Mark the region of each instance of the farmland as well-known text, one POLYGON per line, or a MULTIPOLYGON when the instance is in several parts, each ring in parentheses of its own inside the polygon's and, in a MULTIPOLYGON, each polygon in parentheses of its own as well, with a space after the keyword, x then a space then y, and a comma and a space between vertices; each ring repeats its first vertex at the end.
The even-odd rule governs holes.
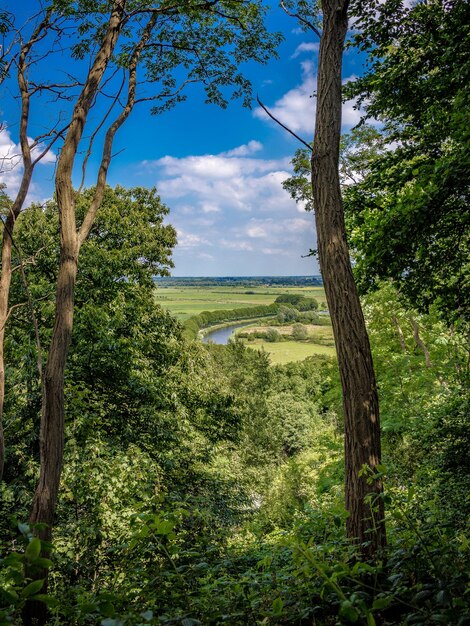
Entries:
POLYGON ((204 311, 229 310, 246 307, 272 304, 279 295, 286 293, 300 294, 309 297, 315 297, 321 304, 325 299, 323 287, 291 287, 279 286, 273 287, 253 286, 209 286, 199 287, 169 286, 169 287, 157 285, 155 298, 157 303, 172 313, 181 321, 185 320, 204 311))
POLYGON ((248 344, 251 349, 263 350, 269 354, 271 364, 276 365, 283 364, 294 361, 300 361, 308 357, 316 355, 323 355, 333 357, 335 354, 335 348, 330 346, 326 346, 315 343, 311 343, 295 341, 289 341, 277 343, 271 343, 260 340, 248 344))
MULTIPOLYGON (((216 284, 196 286, 192 285, 157 285, 155 298, 157 303, 169 311, 182 322, 204 311, 229 311, 272 304, 278 296, 289 293, 314 298, 319 302, 320 308, 325 308, 325 295, 323 287, 308 285, 251 285, 248 280, 246 284, 241 283, 233 285, 216 284)), ((334 356, 335 350, 330 326, 308 325, 308 339, 297 341, 292 338, 287 339, 286 335, 290 335, 293 327, 285 326, 276 327, 284 340, 277 342, 270 342, 258 337, 245 342, 249 347, 258 350, 264 350, 269 353, 272 364, 280 364, 292 361, 297 361, 316 354, 334 356)), ((267 330, 265 326, 253 325, 247 332, 267 330)), ((231 324, 236 325, 236 320, 231 319, 231 324)))

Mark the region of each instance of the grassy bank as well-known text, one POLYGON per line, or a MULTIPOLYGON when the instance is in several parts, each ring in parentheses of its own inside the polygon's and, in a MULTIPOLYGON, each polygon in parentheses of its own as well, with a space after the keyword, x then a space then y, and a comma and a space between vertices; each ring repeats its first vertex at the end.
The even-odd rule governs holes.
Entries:
POLYGON ((276 343, 271 343, 260 340, 256 340, 246 345, 257 350, 263 350, 269 354, 271 363, 274 365, 285 364, 291 362, 300 361, 310 356, 321 355, 331 357, 335 357, 335 348, 330 346, 324 346, 319 344, 306 342, 288 341, 276 343))

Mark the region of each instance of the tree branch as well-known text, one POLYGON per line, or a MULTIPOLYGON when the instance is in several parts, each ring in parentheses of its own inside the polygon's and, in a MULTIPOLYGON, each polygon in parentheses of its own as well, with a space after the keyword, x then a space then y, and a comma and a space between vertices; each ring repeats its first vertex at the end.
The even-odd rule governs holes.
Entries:
POLYGON ((258 103, 261 107, 266 113, 269 117, 285 130, 293 136, 311 151, 312 151, 312 146, 305 141, 294 132, 276 118, 267 108, 260 99, 258 95, 256 97, 258 103))
POLYGON ((313 24, 299 14, 290 12, 285 5, 284 1, 281 0, 280 4, 282 8, 288 16, 296 19, 310 29, 317 35, 320 40, 322 35, 320 30, 313 24))

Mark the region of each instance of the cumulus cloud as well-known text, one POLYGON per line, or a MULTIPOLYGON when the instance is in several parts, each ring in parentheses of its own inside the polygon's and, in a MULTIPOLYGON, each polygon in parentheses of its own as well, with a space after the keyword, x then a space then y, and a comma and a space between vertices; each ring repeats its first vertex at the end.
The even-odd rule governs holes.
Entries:
POLYGON ((296 49, 294 53, 292 54, 291 58, 294 59, 301 55, 302 53, 307 52, 312 52, 317 53, 319 50, 319 43, 315 42, 304 42, 300 44, 299 44, 296 49))
POLYGON ((313 216, 300 209, 281 185, 290 174, 290 157, 275 159, 263 159, 263 145, 255 140, 216 154, 193 155, 180 158, 168 155, 145 164, 148 173, 153 176, 162 199, 171 209, 170 220, 178 230, 178 245, 174 255, 177 271, 191 274, 195 272, 210 275, 220 273, 222 267, 235 267, 230 271, 241 274, 257 273, 255 268, 266 273, 298 273, 299 262, 305 269, 305 273, 312 271, 308 261, 303 262, 300 257, 316 244, 313 216), (282 258, 282 262, 276 262, 276 256, 282 258))
MULTIPOLYGON (((316 78, 314 75, 314 66, 312 62, 308 61, 301 62, 302 76, 302 80, 301 84, 287 92, 272 105, 268 107, 270 111, 276 118, 295 132, 308 132, 313 133, 314 121, 314 113, 315 105, 313 96, 316 89, 316 78)), ((265 121, 271 121, 264 110, 259 107, 254 110, 254 116, 265 121)))
POLYGON ((235 148, 226 152, 220 153, 226 157, 241 156, 245 156, 259 152, 262 148, 262 144, 256 140, 252 140, 248 143, 235 148))
POLYGON ((254 154, 262 149, 262 144, 256 141, 252 141, 247 144, 215 155, 207 154, 180 158, 169 156, 150 162, 146 162, 146 166, 157 171, 159 192, 174 206, 176 200, 181 202, 181 210, 188 214, 218 214, 229 211, 255 212, 260 211, 269 211, 274 212, 293 208, 293 203, 288 194, 282 189, 282 183, 289 175, 289 157, 273 160, 260 158, 254 154))
MULTIPOLYGON (((7 193, 11 198, 16 195, 20 186, 23 173, 22 156, 20 144, 14 141, 6 125, 0 125, 0 184, 5 184, 7 193)), ((56 155, 51 149, 42 158, 38 163, 44 165, 55 163, 56 159, 56 155)), ((45 149, 44 144, 39 143, 32 148, 31 153, 33 160, 38 158, 45 149)), ((30 193, 28 197, 28 201, 36 201, 40 199, 36 188, 33 183, 30 187, 30 193)), ((34 139, 27 137, 31 147, 34 143, 34 139)))
POLYGON ((223 238, 220 241, 220 245, 224 248, 231 250, 240 251, 252 251, 255 249, 253 245, 246 241, 242 240, 231 240, 223 238))
POLYGON ((186 232, 179 228, 177 230, 177 236, 178 246, 181 248, 195 248, 201 246, 207 246, 211 244, 207 239, 197 234, 193 233, 186 232))
MULTIPOLYGON (((307 139, 313 137, 316 108, 316 100, 317 80, 314 72, 315 68, 313 63, 305 60, 301 63, 302 75, 302 81, 300 85, 288 91, 272 105, 268 105, 269 111, 280 121, 293 131, 307 135, 307 139)), ((355 108, 356 100, 350 100, 342 104, 342 121, 343 131, 358 124, 361 118, 361 112, 355 108)), ((263 109, 259 107, 254 110, 253 115, 258 118, 273 124, 271 120, 263 109)), ((308 46, 318 44, 300 44, 294 54, 296 57, 298 49, 306 50, 308 46)), ((343 84, 356 79, 353 75, 343 80, 343 84)), ((376 123, 373 119, 369 123, 376 123)))

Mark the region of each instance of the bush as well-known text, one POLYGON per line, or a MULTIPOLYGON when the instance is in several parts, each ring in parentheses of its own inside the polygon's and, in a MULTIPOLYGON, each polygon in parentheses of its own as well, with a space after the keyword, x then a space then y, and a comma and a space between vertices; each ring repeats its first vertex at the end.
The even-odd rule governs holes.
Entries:
POLYGON ((265 335, 265 340, 268 342, 278 342, 281 338, 280 332, 275 329, 276 328, 271 328, 269 329, 268 329, 264 335, 265 335))
POLYGON ((277 318, 280 323, 284 323, 289 322, 296 321, 299 315, 299 311, 292 307, 280 306, 278 311, 277 318))
POLYGON ((292 336, 295 340, 303 340, 307 339, 309 335, 307 329, 304 325, 300 323, 296 323, 293 327, 292 336))

